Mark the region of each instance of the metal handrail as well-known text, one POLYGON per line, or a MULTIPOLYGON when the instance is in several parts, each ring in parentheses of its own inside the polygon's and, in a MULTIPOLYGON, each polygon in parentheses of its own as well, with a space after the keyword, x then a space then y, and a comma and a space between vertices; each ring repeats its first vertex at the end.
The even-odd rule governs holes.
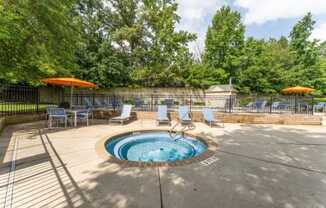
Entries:
MULTIPOLYGON (((169 130, 169 134, 171 138, 171 139, 175 140, 175 139, 178 134, 177 134, 174 136, 171 134, 174 132, 178 133, 176 132, 178 131, 174 131, 175 128, 180 124, 182 123, 178 120, 176 124, 172 126, 173 127, 169 130)), ((180 131, 179 132, 181 132, 181 135, 184 135, 184 132, 187 126, 185 127, 180 131)), ((181 120, 185 117, 186 117, 187 114, 183 116, 181 120)))

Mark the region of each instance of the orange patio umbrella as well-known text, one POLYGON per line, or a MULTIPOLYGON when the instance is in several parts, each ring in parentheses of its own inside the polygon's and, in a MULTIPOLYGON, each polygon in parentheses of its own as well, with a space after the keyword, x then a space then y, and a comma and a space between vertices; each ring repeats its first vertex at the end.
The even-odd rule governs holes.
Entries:
POLYGON ((302 94, 306 94, 314 91, 314 89, 308 87, 296 86, 294 87, 289 87, 282 90, 283 93, 291 94, 295 94, 295 114, 297 111, 297 95, 302 94))
POLYGON ((283 93, 294 94, 304 94, 309 93, 315 90, 313 89, 308 87, 296 86, 294 87, 289 87, 282 90, 283 93))
POLYGON ((72 102, 73 88, 76 87, 77 87, 95 88, 96 84, 82 80, 76 78, 64 77, 59 77, 57 78, 50 78, 44 79, 41 81, 47 84, 65 86, 70 86, 71 88, 71 94, 70 103, 70 107, 72 106, 72 102))

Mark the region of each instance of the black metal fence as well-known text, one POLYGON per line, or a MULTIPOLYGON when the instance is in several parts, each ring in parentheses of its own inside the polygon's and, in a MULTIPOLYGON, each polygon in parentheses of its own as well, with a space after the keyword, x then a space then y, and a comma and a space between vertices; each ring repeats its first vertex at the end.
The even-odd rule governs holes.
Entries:
MULTIPOLYGON (((103 108, 116 110, 122 107, 123 104, 132 104, 134 110, 145 111, 157 111, 157 106, 163 104, 168 106, 169 110, 177 110, 180 105, 185 105, 189 106, 190 111, 199 111, 204 107, 208 107, 213 109, 218 112, 233 113, 259 113, 280 114, 284 113, 293 114, 312 114, 316 112, 322 112, 326 113, 326 105, 320 98, 305 96, 291 96, 259 95, 255 96, 243 95, 208 95, 202 94, 198 95, 178 94, 139 94, 135 95, 129 94, 115 94, 111 95, 95 93, 78 94, 74 94, 72 98, 72 107, 77 108, 85 108, 89 107, 96 108, 103 108)), ((0 116, 30 113, 37 113, 44 112, 49 105, 59 105, 65 102, 70 103, 70 94, 62 94, 63 91, 49 90, 45 93, 40 93, 41 90, 37 88, 27 86, 5 85, 0 85, 0 116), (53 102, 49 101, 51 97, 55 98, 53 102)))
MULTIPOLYGON (((75 94, 73 97, 73 105, 75 108, 88 107, 99 108, 118 109, 124 104, 132 104, 135 110, 146 111, 156 111, 158 105, 163 104, 167 105, 170 110, 177 110, 178 106, 183 105, 189 106, 190 111, 198 111, 205 107, 211 108, 218 112, 233 113, 261 113, 278 114, 282 113, 301 114, 312 114, 315 112, 326 112, 326 104, 321 104, 316 98, 307 96, 265 96, 233 95, 229 96, 195 95, 188 95, 184 94, 180 95, 159 95, 155 94, 151 95, 116 95, 82 94, 75 94)), ((70 95, 66 95, 65 98, 66 101, 70 100, 70 95)))
POLYGON ((4 85, 0 85, 0 116, 1 116, 30 113, 36 113, 40 112, 39 97, 39 93, 37 88, 26 86, 4 85))

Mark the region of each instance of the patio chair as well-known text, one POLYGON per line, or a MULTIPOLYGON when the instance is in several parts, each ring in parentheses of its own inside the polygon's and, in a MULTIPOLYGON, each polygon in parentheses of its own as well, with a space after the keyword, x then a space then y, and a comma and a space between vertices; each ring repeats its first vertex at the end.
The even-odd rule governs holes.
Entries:
POLYGON ((289 109, 289 105, 285 103, 282 103, 278 101, 277 102, 273 102, 272 105, 272 109, 275 110, 285 110, 289 109))
POLYGON ((174 102, 174 100, 172 99, 165 99, 164 103, 166 104, 168 108, 171 108, 173 106, 174 102))
POLYGON ((324 111, 324 110, 326 107, 326 103, 324 102, 321 102, 317 103, 317 104, 313 106, 314 110, 314 112, 316 112, 320 110, 324 111))
POLYGON ((143 104, 142 100, 140 99, 142 98, 136 97, 135 100, 135 108, 141 108, 143 104))
POLYGON ((57 108, 49 107, 51 108, 47 108, 48 127, 51 128, 52 128, 52 122, 55 121, 63 121, 65 125, 65 129, 67 127, 68 117, 68 115, 66 113, 64 108, 57 108))
POLYGON ((109 97, 109 105, 111 105, 113 109, 117 108, 122 105, 122 101, 120 97, 112 96, 113 97, 109 97))
POLYGON ((278 109, 280 105, 280 102, 273 102, 271 106, 273 110, 274 109, 278 109))
POLYGON ((103 107, 103 103, 98 99, 100 98, 95 98, 94 101, 96 107, 103 107))
MULTIPOLYGON (((212 124, 216 124, 218 121, 215 117, 214 114, 213 110, 209 108, 203 108, 202 112, 203 114, 203 118, 205 123, 209 123, 210 127, 212 127, 212 124)), ((222 120, 219 121, 221 122, 223 126, 224 128, 224 124, 222 120)))
POLYGON ((165 105, 160 105, 158 106, 157 119, 157 124, 159 125, 161 123, 166 123, 170 125, 171 123, 168 117, 168 115, 167 106, 165 105))
POLYGON ((78 121, 85 122, 86 122, 87 127, 89 124, 89 118, 92 117, 92 108, 90 108, 80 111, 77 112, 77 123, 78 121))
POLYGON ((189 115, 189 110, 188 106, 179 106, 178 112, 179 116, 180 123, 183 124, 191 124, 192 122, 192 121, 189 115))
POLYGON ((255 102, 255 108, 258 110, 264 110, 266 106, 267 102, 268 101, 261 100, 259 100, 255 102))
POLYGON ((103 107, 108 107, 109 104, 108 103, 106 98, 105 97, 99 98, 98 97, 94 99, 95 105, 96 107, 105 108, 103 107))
POLYGON ((121 124, 124 124, 124 122, 130 120, 131 116, 130 114, 131 114, 132 105, 123 105, 122 111, 120 116, 111 118, 109 121, 109 123, 112 122, 121 122, 121 124))
POLYGON ((93 107, 93 103, 91 101, 89 97, 83 97, 84 104, 85 102, 86 104, 86 108, 93 107))
POLYGON ((246 106, 245 104, 245 109, 248 110, 250 110, 254 108, 254 102, 249 102, 246 106))

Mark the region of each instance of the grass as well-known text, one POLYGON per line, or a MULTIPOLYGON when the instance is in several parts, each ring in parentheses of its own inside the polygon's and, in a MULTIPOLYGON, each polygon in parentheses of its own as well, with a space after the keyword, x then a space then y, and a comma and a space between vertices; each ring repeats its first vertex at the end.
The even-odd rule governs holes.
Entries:
MULTIPOLYGON (((37 107, 36 104, 18 103, 0 103, 0 111, 3 112, 11 112, 9 111, 18 112, 22 112, 35 111, 37 107)), ((48 104, 39 104, 39 110, 43 110, 47 108, 48 104)))

